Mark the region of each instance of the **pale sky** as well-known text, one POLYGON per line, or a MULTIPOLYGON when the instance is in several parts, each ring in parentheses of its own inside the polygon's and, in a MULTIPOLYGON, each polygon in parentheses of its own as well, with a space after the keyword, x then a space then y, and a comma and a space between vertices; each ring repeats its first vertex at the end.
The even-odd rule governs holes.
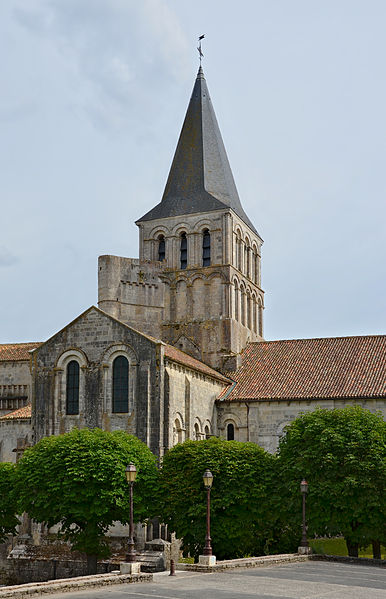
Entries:
POLYGON ((97 300, 97 255, 105 254, 138 257, 138 233, 134 221, 160 201, 198 67, 197 36, 205 33, 203 67, 243 207, 265 241, 262 256, 262 281, 265 292, 265 338, 276 339, 385 333, 386 123, 386 2, 382 0, 86 0, 0 0, 0 160, 1 202, 0 269, 0 343, 46 340, 97 300))

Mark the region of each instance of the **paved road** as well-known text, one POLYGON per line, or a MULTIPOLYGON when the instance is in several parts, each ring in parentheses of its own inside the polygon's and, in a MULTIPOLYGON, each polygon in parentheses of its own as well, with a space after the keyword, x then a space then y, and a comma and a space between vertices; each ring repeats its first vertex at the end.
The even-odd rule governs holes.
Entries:
POLYGON ((315 562, 305 562, 278 566, 243 570, 239 569, 221 573, 203 574, 187 572, 178 572, 176 577, 170 577, 165 573, 155 575, 152 583, 117 585, 101 588, 62 594, 44 595, 45 599, 182 599, 366 599, 386 599, 386 570, 375 567, 335 563, 315 562))

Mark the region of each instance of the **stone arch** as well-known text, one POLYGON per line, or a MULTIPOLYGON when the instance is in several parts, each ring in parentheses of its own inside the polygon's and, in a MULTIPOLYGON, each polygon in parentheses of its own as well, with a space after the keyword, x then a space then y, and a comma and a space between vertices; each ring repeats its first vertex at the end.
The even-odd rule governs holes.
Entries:
POLYGON ((188 236, 188 233, 190 233, 191 228, 189 224, 185 222, 180 222, 174 226, 171 231, 171 234, 177 237, 179 237, 184 231, 188 236))
POLYGON ((208 420, 206 420, 204 424, 204 434, 206 440, 212 436, 212 425, 210 421, 208 420))
POLYGON ((194 421, 193 432, 194 430, 194 440, 201 440, 202 438, 202 434, 203 430, 202 427, 202 423, 201 421, 197 416, 194 421))
POLYGON ((85 379, 84 372, 89 363, 85 352, 79 348, 69 348, 60 354, 55 364, 54 401, 54 415, 58 412, 64 415, 71 422, 77 423, 85 411, 85 379), (68 365, 74 361, 79 365, 79 378, 78 407, 77 413, 73 414, 67 414, 66 406, 67 402, 67 387, 68 365))
POLYGON ((182 415, 178 412, 176 412, 173 419, 173 445, 176 445, 178 443, 182 443, 185 439, 185 430, 184 423, 182 415))
POLYGON ((159 224, 151 230, 149 234, 149 238, 155 239, 159 236, 158 235, 162 234, 166 237, 170 235, 170 231, 168 227, 164 224, 160 225, 159 224))
POLYGON ((213 224, 211 220, 207 218, 204 218, 195 223, 193 227, 193 231, 196 232, 203 233, 201 232, 205 229, 209 229, 210 232, 211 230, 211 226, 212 228, 213 224))

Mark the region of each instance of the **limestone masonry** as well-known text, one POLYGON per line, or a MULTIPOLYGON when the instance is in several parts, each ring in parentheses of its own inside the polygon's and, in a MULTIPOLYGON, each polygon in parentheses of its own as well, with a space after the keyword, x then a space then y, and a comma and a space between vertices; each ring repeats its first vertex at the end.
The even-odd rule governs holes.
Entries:
POLYGON ((45 342, 0 345, 0 460, 15 462, 26 448, 45 436, 61 434, 75 427, 100 427, 105 430, 124 430, 139 437, 160 457, 172 446, 187 439, 203 439, 215 435, 231 440, 252 441, 271 451, 275 450, 286 425, 302 411, 323 407, 330 409, 354 403, 386 413, 386 336, 376 336, 265 342, 263 335, 264 292, 261 286, 261 249, 263 241, 241 205, 203 73, 200 66, 161 202, 136 221, 139 231, 139 258, 102 255, 98 262, 98 307, 92 306, 45 342))

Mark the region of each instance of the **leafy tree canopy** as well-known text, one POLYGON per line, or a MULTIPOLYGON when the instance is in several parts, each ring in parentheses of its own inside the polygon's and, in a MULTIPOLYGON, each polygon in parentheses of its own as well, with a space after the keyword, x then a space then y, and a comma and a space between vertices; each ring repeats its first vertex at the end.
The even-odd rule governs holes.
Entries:
POLYGON ((99 429, 76 429, 64 435, 47 437, 25 452, 17 467, 17 481, 19 501, 19 510, 27 512, 32 518, 49 526, 60 523, 62 536, 71 542, 73 548, 91 555, 104 556, 109 553, 103 536, 114 521, 128 522, 129 514, 129 493, 124 470, 130 461, 134 462, 138 471, 134 495, 134 516, 136 521, 142 521, 150 515, 150 499, 157 484, 157 470, 155 457, 144 443, 137 438, 122 431, 106 432, 99 429))
POLYGON ((287 518, 301 520, 301 497, 299 491, 300 480, 305 477, 309 484, 307 503, 308 535, 344 534, 350 551, 351 545, 366 544, 375 539, 383 541, 385 537, 384 525, 386 513, 385 493, 386 483, 386 425, 380 414, 375 414, 358 406, 340 409, 318 409, 312 412, 302 414, 291 423, 280 443, 278 452, 280 473, 282 484, 283 507, 287 506, 287 518))
POLYGON ((15 503, 14 491, 15 477, 15 465, 8 463, 0 463, 0 542, 3 542, 8 534, 15 534, 15 528, 19 522, 18 518, 16 517, 17 507, 15 503))
POLYGON ((260 554, 264 552, 264 547, 270 515, 269 498, 275 458, 253 443, 243 443, 212 438, 204 441, 187 441, 172 448, 164 457, 161 475, 161 486, 162 496, 160 510, 161 519, 170 526, 183 541, 184 552, 197 557, 202 552, 206 533, 206 491, 203 484, 203 474, 206 468, 210 469, 214 477, 211 495, 211 533, 213 550, 218 558, 226 558, 260 554))

